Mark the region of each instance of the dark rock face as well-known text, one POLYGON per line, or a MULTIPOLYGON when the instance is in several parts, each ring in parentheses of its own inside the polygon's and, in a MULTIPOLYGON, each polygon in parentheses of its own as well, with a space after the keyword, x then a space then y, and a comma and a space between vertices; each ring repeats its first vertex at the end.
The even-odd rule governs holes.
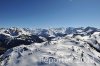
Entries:
POLYGON ((87 35, 90 35, 97 31, 98 31, 98 29, 93 27, 86 27, 84 30, 84 32, 87 32, 87 35))
POLYGON ((39 38, 39 37, 35 35, 31 35, 30 37, 29 35, 30 39, 28 40, 33 40, 31 41, 39 43, 43 42, 43 40, 39 38))
POLYGON ((67 35, 67 34, 58 33, 54 36, 59 37, 57 36, 62 37, 63 37, 67 35))
POLYGON ((7 43, 8 42, 10 37, 2 34, 0 34, 0 47, 5 47, 7 43))
POLYGON ((80 35, 80 36, 84 36, 84 34, 73 34, 73 37, 80 35))
POLYGON ((46 41, 50 41, 54 38, 56 37, 44 37, 48 40, 46 41))
POLYGON ((7 48, 10 48, 18 46, 24 44, 25 45, 29 45, 35 42, 38 43, 40 43, 44 41, 37 36, 35 35, 27 36, 29 35, 23 35, 25 36, 21 36, 14 38, 16 39, 13 39, 10 41, 9 42, 7 45, 7 48), (20 38, 22 39, 17 39, 20 38))
POLYGON ((14 47, 24 44, 25 45, 31 44, 32 43, 24 40, 14 39, 12 40, 7 44, 6 48, 9 48, 7 49, 14 47))
POLYGON ((21 45, 29 45, 35 42, 38 43, 40 43, 44 41, 38 37, 40 36, 32 35, 31 36, 25 35, 21 35, 17 37, 13 38, 10 37, 2 34, 0 34, 0 46, 1 48, 5 48, 5 50, 0 50, 0 54, 1 54, 8 49, 21 45), (19 40, 19 38, 20 38, 20 39, 19 40))
POLYGON ((16 28, 15 30, 14 28, 12 29, 8 28, 10 29, 5 30, 4 33, 9 34, 12 36, 18 36, 18 35, 20 31, 16 28))

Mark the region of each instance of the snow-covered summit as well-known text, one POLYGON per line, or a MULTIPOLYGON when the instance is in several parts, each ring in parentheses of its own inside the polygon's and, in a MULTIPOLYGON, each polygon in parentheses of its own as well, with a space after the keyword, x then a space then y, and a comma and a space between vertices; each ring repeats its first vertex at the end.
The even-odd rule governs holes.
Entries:
POLYGON ((4 28, 0 29, 0 47, 5 49, 1 54, 0 59, 1 57, 1 66, 90 66, 100 66, 100 29, 98 29, 93 27, 89 27, 83 28, 84 27, 77 28, 70 27, 66 28, 60 28, 42 29, 33 29, 19 28, 6 28, 8 29, 4 28))

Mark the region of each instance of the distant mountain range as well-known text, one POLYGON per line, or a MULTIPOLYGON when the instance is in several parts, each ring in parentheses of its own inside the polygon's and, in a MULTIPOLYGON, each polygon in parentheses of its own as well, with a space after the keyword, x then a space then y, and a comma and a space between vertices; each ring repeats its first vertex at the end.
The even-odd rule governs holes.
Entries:
POLYGON ((41 29, 37 29, 19 28, 14 27, 12 28, 0 28, 0 52, 1 66, 42 66, 40 65, 45 66, 81 66, 77 63, 73 64, 74 62, 79 62, 83 63, 83 66, 91 66, 100 66, 100 29, 93 27, 88 27, 84 28, 84 27, 75 28, 71 27, 65 28, 59 28, 41 29), (63 59, 67 60, 69 57, 70 61, 68 64, 67 62, 63 63, 59 62, 60 63, 45 63, 44 61, 40 61, 41 57, 42 59, 42 60, 46 58, 47 59, 52 59, 56 60, 63 59), (91 61, 92 59, 93 63, 88 64, 86 62, 87 60, 91 61), (71 63, 72 61, 73 63, 71 63), (30 62, 27 62, 28 61, 30 62))

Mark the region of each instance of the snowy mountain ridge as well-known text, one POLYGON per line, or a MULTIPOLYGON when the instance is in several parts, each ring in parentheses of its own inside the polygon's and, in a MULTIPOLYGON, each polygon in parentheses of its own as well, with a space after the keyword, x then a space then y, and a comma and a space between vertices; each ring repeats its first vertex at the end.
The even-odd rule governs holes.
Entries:
POLYGON ((100 66, 100 29, 94 28, 95 27, 90 27, 82 28, 84 27, 78 28, 74 28, 70 27, 68 28, 64 28, 40 29, 31 29, 33 30, 27 29, 12 28, 6 29, 0 29, 0 46, 7 49, 1 54, 1 66, 90 66, 100 66), (7 48, 8 47, 10 48, 7 48))
POLYGON ((13 36, 22 35, 20 34, 28 35, 33 34, 43 36, 45 35, 50 36, 59 36, 59 34, 88 34, 94 32, 100 32, 100 29, 94 28, 95 27, 90 27, 82 28, 84 27, 75 28, 71 27, 65 28, 57 28, 43 29, 35 29, 23 28, 19 28, 14 27, 10 28, 1 28, 0 31, 0 35, 2 33, 13 36))

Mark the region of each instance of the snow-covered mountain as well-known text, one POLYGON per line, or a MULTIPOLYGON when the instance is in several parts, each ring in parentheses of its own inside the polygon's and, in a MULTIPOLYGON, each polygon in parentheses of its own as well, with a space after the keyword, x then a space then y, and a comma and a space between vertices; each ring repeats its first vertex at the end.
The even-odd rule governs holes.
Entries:
POLYGON ((90 27, 82 28, 84 27, 76 28, 71 27, 65 28, 59 28, 41 29, 35 29, 17 28, 13 27, 15 28, 1 28, 0 31, 0 55, 1 53, 0 60, 1 66, 100 66, 100 29, 94 28, 95 27, 90 27))

